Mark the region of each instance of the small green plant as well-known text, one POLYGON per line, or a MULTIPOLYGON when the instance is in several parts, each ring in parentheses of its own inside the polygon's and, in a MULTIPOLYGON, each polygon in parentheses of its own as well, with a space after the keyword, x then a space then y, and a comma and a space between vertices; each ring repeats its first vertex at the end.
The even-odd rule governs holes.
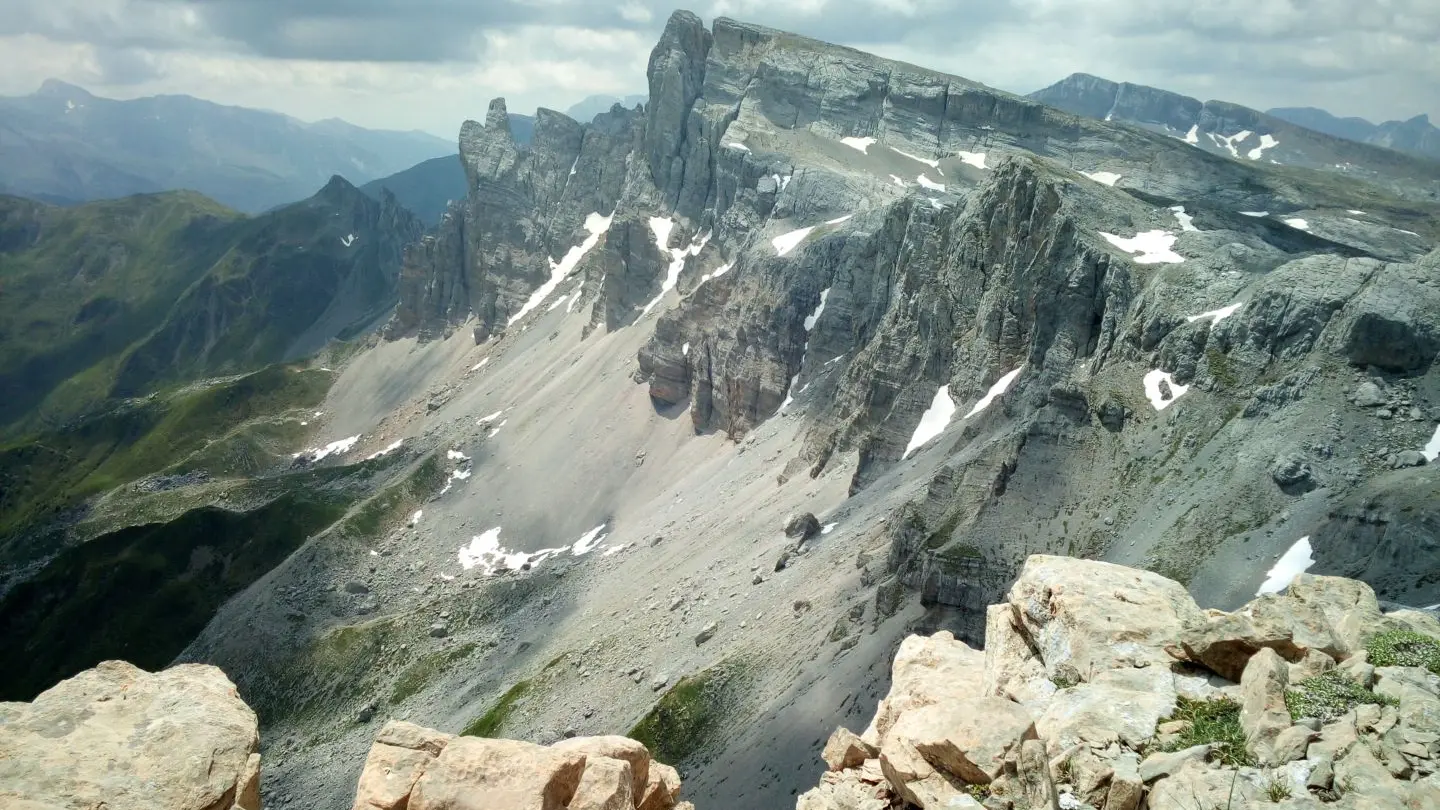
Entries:
POLYGON ((1246 748, 1244 734, 1240 724, 1240 704, 1231 698, 1225 697, 1213 700, 1195 700, 1180 696, 1175 713, 1169 719, 1189 722, 1189 727, 1177 735, 1177 739, 1166 746, 1166 751, 1176 751, 1204 744, 1212 744, 1214 758, 1226 766, 1237 767, 1254 765, 1253 760, 1246 748))
POLYGON ((966 786, 966 792, 974 799, 979 802, 983 802, 991 797, 991 790, 988 785, 970 784, 966 786))
POLYGON ((1360 705, 1369 704, 1380 705, 1395 704, 1394 700, 1377 694, 1335 670, 1297 682, 1285 695, 1286 705, 1293 719, 1315 718, 1325 722, 1333 721, 1360 705))
POLYGON ((1270 801, 1274 803, 1278 803, 1287 800, 1292 797, 1293 793, 1292 789, 1289 783, 1284 779, 1271 776, 1266 782, 1264 786, 1265 794, 1270 801))
POLYGON ((1436 674, 1440 674, 1440 640, 1411 631, 1388 631, 1377 635, 1369 641, 1366 648, 1369 663, 1377 667, 1395 666, 1404 667, 1420 667, 1425 668, 1436 674))
POLYGON ((522 680, 506 691, 493 707, 482 716, 473 721, 461 732, 462 736, 483 737, 492 737, 500 730, 520 699, 530 692, 532 684, 530 680, 522 680))

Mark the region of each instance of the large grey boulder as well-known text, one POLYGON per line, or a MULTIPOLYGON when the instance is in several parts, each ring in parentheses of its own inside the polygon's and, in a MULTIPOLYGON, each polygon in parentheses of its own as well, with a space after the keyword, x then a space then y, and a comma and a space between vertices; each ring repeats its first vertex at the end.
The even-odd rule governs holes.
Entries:
POLYGON ((1363 366, 1372 366, 1394 372, 1411 372, 1428 368, 1440 351, 1440 283, 1435 276, 1435 270, 1415 264, 1388 264, 1375 274, 1362 292, 1349 301, 1339 315, 1337 338, 1338 348, 1351 363, 1363 366))
POLYGON ((0 806, 22 810, 105 807, 111 810, 259 810, 260 755, 257 717, 221 670, 207 665, 184 664, 153 674, 121 661, 106 661, 48 689, 29 703, 0 703, 0 806))

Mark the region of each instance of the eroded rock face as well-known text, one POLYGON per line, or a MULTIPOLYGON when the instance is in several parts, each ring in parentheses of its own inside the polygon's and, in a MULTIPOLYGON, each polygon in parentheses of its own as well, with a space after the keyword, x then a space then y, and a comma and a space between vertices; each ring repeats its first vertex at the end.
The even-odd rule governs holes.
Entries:
POLYGON ((186 664, 152 674, 121 661, 106 661, 41 693, 32 703, 0 703, 0 806, 22 808, 103 807, 115 810, 259 810, 259 742, 257 718, 225 675, 216 667, 186 664))
POLYGON ((567 739, 548 747, 510 740, 458 737, 394 720, 381 729, 368 756, 357 789, 353 810, 562 810, 568 808, 591 810, 670 810, 678 801, 682 783, 673 768, 652 761, 646 747, 631 739, 616 736, 567 739))
POLYGON ((1261 597, 1233 613, 1201 612, 1178 585, 1154 574, 1078 559, 1031 556, 1007 603, 992 606, 981 672, 974 671, 976 653, 947 633, 905 639, 894 661, 892 690, 881 703, 866 735, 879 735, 879 779, 863 746, 842 728, 833 735, 825 756, 829 769, 818 788, 799 797, 797 809, 882 808, 895 798, 918 807, 970 807, 975 795, 988 795, 988 804, 1037 808, 1178 808, 1202 805, 1260 807, 1285 794, 1284 806, 1321 808, 1344 780, 1338 807, 1428 806, 1440 796, 1440 676, 1416 667, 1369 667, 1369 679, 1393 705, 1362 704, 1332 718, 1292 721, 1286 691, 1317 688, 1290 680, 1290 673, 1333 672, 1362 678, 1365 651, 1349 651, 1339 669, 1325 649, 1359 619, 1391 628, 1406 620, 1435 633, 1423 612, 1403 611, 1382 615, 1368 586, 1337 578, 1301 576, 1289 595, 1261 597), (1208 651, 1250 649, 1243 657, 1209 657, 1218 670, 1242 660, 1239 683, 1197 675, 1179 636, 1192 629, 1205 635, 1208 651), (1200 728, 1176 718, 1182 695, 1188 700, 1220 700, 1238 729, 1200 728), (1258 764, 1232 767, 1218 760, 1242 756, 1258 764), (1131 589, 1144 586, 1150 601, 1132 601, 1131 589), (974 697, 975 684, 981 684, 990 697, 974 697), (1298 662, 1287 662, 1284 653, 1301 653, 1298 662))

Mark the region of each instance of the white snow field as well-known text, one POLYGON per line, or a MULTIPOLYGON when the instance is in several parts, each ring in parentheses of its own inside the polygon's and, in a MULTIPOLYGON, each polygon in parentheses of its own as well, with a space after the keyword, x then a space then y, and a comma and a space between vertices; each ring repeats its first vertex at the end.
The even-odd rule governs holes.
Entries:
POLYGON ((1183 386, 1176 383, 1170 373, 1156 369, 1148 372, 1143 381, 1146 397, 1157 411, 1162 411, 1177 401, 1190 390, 1190 386, 1183 386), (1160 387, 1161 382, 1166 383, 1171 391, 1171 398, 1165 399, 1160 387))
POLYGON ((926 189, 934 191, 944 192, 946 188, 944 184, 934 182, 923 174, 919 174, 916 179, 917 184, 926 189))
POLYGON ((889 148, 897 154, 912 160, 929 166, 942 176, 944 176, 943 172, 940 168, 938 160, 928 159, 903 151, 894 147, 889 148))
POLYGON ((844 137, 840 139, 841 143, 857 150, 868 155, 868 148, 872 145, 877 142, 877 139, 870 137, 844 137))
POLYGON ((1198 145, 1199 141, 1198 130, 1198 125, 1193 125, 1182 139, 1185 142, 1192 145, 1198 145))
POLYGON ((968 419, 986 409, 999 397, 1003 395, 1018 377, 1023 369, 1023 366, 1003 375, 972 408, 964 418, 968 419))
POLYGON ((1187 214, 1184 205, 1177 205, 1170 208, 1179 223, 1183 232, 1197 232, 1200 230, 1193 225, 1193 215, 1187 214))
POLYGON ((1196 315, 1186 317, 1186 323, 1192 323, 1204 319, 1211 319, 1212 325, 1216 325, 1236 312, 1244 305, 1238 302, 1222 308, 1206 312, 1196 315))
POLYGON ((1437 426, 1434 434, 1422 451, 1427 459, 1428 462, 1433 463, 1440 459, 1440 425, 1437 426))
POLYGON ((1139 264, 1172 263, 1182 263, 1185 258, 1171 250, 1177 237, 1164 230, 1153 230, 1140 233, 1133 237, 1126 238, 1105 232, 1100 232, 1101 236, 1122 251, 1141 254, 1134 257, 1134 261, 1139 264))
POLYGON ((298 458, 304 455, 311 455, 311 462, 317 462, 332 455, 343 455, 349 452, 362 436, 357 435, 332 442, 323 447, 304 451, 293 454, 292 458, 298 458))
POLYGON ((1246 216, 1260 218, 1267 217, 1270 213, 1267 211, 1240 211, 1239 213, 1246 216))
POLYGON ((1302 218, 1287 218, 1282 221, 1289 226, 1301 230, 1308 231, 1310 228, 1308 221, 1302 218))
POLYGON ((581 244, 571 248, 559 262, 550 258, 551 276, 547 281, 535 290, 522 308, 509 317, 508 324, 514 324, 545 301, 574 269, 582 258, 597 244, 601 236, 609 229, 613 216, 602 216, 597 211, 587 216, 584 226, 589 234, 581 244))
POLYGON ((1256 595, 1277 594, 1286 589, 1297 576, 1310 568, 1315 562, 1309 536, 1305 536, 1296 541, 1278 560, 1268 573, 1267 578, 1258 589, 1256 595))
POLYGON ((667 293, 676 286, 680 274, 683 270, 688 257, 698 255, 711 238, 708 233, 702 236, 699 241, 686 248, 669 248, 668 243, 675 224, 672 218, 654 217, 648 221, 656 240, 657 247, 662 254, 669 253, 671 261, 667 268, 667 274, 660 291, 642 310, 641 316, 646 315, 656 307, 667 293))
POLYGON ((957 153, 963 163, 970 165, 978 169, 987 169, 986 162, 986 157, 987 153, 981 152, 972 152, 961 150, 957 153))
POLYGON ((939 386, 930 406, 925 412, 914 431, 902 457, 906 458, 913 452, 943 433, 956 411, 956 406, 949 394, 949 384, 939 386))
POLYGON ((1113 187, 1122 176, 1121 174, 1106 171, 1088 172, 1082 171, 1081 174, 1099 183, 1113 187))
POLYGON ((1265 151, 1278 145, 1279 141, 1269 134, 1264 134, 1260 136, 1260 145, 1249 150, 1247 157, 1251 160, 1257 160, 1261 159, 1265 151))
POLYGON ((776 250, 778 256, 785 256, 801 243, 816 227, 811 226, 786 233, 772 239, 772 244, 776 250))

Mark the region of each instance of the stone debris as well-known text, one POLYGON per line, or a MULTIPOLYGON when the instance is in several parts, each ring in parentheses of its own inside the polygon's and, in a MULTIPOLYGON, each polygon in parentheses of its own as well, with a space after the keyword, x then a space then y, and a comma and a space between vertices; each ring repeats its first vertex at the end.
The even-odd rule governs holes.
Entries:
POLYGON ((863 735, 837 728, 822 752, 827 769, 819 785, 797 798, 797 810, 879 810, 896 807, 1109 810, 1224 808, 1440 808, 1440 674, 1419 667, 1373 666, 1364 649, 1379 632, 1405 630, 1440 639, 1440 622, 1419 611, 1382 612, 1370 586, 1351 580, 1302 574, 1283 595, 1262 596, 1232 613, 1200 610, 1181 586, 1158 575, 1094 561, 1034 555, 1027 562, 1004 602, 988 609, 984 653, 944 632, 906 638, 893 660, 892 686, 863 735), (1371 701, 1336 706, 1331 718, 1292 718, 1292 706, 1338 689, 1371 701), (871 751, 878 751, 879 781, 871 751))

